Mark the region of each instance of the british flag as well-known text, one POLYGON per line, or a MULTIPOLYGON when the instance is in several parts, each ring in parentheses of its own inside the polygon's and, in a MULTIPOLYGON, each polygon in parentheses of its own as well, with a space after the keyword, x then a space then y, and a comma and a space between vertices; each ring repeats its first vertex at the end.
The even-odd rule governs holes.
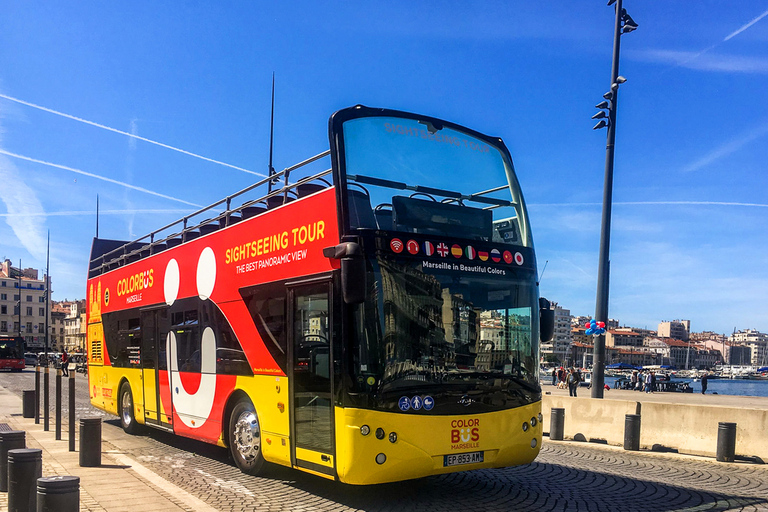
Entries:
POLYGON ((446 244, 441 242, 437 246, 436 250, 438 254, 442 257, 446 257, 447 256, 449 252, 449 248, 446 244))

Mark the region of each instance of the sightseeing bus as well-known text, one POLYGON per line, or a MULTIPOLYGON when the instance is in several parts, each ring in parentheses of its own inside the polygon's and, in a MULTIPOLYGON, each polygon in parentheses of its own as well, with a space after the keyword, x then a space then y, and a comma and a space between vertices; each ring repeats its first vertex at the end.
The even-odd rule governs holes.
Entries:
POLYGON ((0 336, 0 369, 7 369, 18 372, 23 370, 26 366, 24 354, 25 348, 25 343, 23 337, 19 336, 6 336, 0 336))
POLYGON ((549 302, 539 297, 535 255, 526 208, 509 152, 501 140, 440 119, 391 110, 355 106, 335 112, 329 120, 329 150, 276 173, 226 198, 131 242, 94 238, 89 269, 87 332, 89 391, 92 405, 118 416, 126 432, 149 426, 228 448, 236 465, 244 472, 257 475, 268 461, 350 484, 382 483, 471 469, 501 467, 529 463, 538 455, 542 440, 541 391, 538 378, 540 340, 552 339, 553 317, 549 302))

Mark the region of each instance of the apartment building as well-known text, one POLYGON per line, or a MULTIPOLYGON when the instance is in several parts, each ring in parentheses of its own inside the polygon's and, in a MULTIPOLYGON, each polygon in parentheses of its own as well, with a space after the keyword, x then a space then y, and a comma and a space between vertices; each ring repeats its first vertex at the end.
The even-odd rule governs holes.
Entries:
POLYGON ((11 260, 6 259, 0 263, 0 334, 23 336, 28 350, 43 350, 45 345, 45 328, 47 315, 45 293, 45 276, 40 280, 38 270, 33 268, 21 268, 13 266, 11 260))

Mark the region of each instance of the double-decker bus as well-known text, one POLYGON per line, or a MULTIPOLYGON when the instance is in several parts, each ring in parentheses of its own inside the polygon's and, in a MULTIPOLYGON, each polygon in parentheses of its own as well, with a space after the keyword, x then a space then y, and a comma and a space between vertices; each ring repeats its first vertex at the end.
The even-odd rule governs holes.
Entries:
POLYGON ((25 343, 23 337, 19 336, 6 336, 0 336, 0 369, 7 369, 18 372, 23 370, 26 366, 24 354, 25 350, 25 343))
POLYGON ((551 339, 554 319, 547 300, 539 298, 535 254, 525 205, 509 153, 502 140, 439 119, 397 111, 356 106, 335 112, 329 120, 330 150, 274 174, 237 193, 132 242, 100 239, 93 240, 88 283, 88 373, 91 404, 117 416, 128 433, 143 424, 228 448, 239 469, 256 475, 267 461, 354 485, 389 482, 455 471, 530 463, 538 454, 542 440, 541 391, 538 379, 540 339, 551 339))

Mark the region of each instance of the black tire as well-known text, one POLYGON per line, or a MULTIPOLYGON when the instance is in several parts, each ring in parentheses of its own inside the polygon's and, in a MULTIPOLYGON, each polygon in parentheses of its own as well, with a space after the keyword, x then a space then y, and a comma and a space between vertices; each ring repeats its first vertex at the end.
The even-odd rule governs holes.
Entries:
POLYGON ((253 405, 248 399, 243 398, 236 403, 229 418, 228 427, 228 442, 230 453, 237 467, 244 473, 251 475, 258 475, 262 470, 265 463, 261 448, 261 429, 257 414, 253 405))
POLYGON ((124 382, 120 387, 118 407, 119 406, 118 414, 119 413, 121 425, 124 431, 129 434, 135 434, 139 432, 139 426, 135 417, 134 404, 130 385, 128 382, 124 382))

